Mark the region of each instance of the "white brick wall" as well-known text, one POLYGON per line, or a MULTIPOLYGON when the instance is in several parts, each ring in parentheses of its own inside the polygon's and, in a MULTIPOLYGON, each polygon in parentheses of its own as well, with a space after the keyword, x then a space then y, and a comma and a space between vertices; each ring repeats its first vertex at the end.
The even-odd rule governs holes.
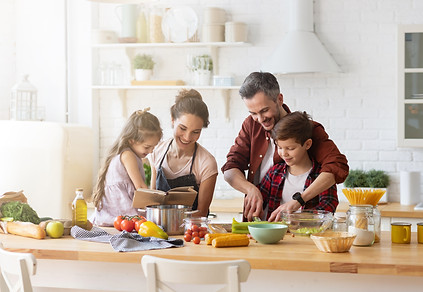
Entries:
MULTIPOLYGON (((316 121, 320 121, 342 152, 346 154, 351 168, 369 169, 373 168, 387 170, 392 178, 389 201, 399 201, 399 170, 419 171, 423 170, 423 149, 398 148, 396 140, 397 132, 397 72, 397 24, 423 23, 423 2, 418 0, 316 0, 314 5, 315 29, 319 37, 342 69, 344 73, 334 74, 314 74, 282 75, 278 77, 285 100, 292 110, 304 110, 310 113, 316 121)), ((230 20, 248 22, 250 47, 219 49, 219 66, 221 74, 235 74, 237 83, 241 82, 249 73, 260 69, 260 65, 272 51, 289 27, 289 0, 232 0, 206 1, 180 0, 177 5, 191 4, 202 20, 202 7, 217 6, 227 10, 230 20)), ((127 90, 126 109, 122 109, 118 92, 113 90, 100 90, 100 132, 101 158, 118 133, 125 119, 121 114, 125 110, 129 113, 137 109, 150 106, 162 123, 165 138, 171 136, 169 109, 174 100, 176 90, 127 90)), ((231 91, 230 102, 231 114, 229 122, 225 120, 223 108, 224 103, 219 91, 200 90, 211 112, 211 123, 208 129, 204 129, 200 142, 216 156, 219 166, 224 163, 226 154, 240 128, 241 123, 248 113, 236 90, 231 91)), ((155 52, 158 63, 156 78, 175 78, 174 74, 185 63, 184 49, 160 49, 155 52)), ((107 17, 100 17, 99 28, 118 30, 119 24, 108 7, 101 6, 107 17)), ((5 44, 0 41, 1 62, 11 62, 2 58, 10 55, 11 42, 5 44)), ((229 192, 229 187, 223 180, 223 176, 219 174, 218 185, 219 193, 229 192)), ((0 118, 8 118, 4 115, 6 103, 2 100, 0 107, 0 118)), ((0 84, 0 96, 4 96, 5 90, 0 84)), ((0 67, 0 76, 6 76, 5 70, 0 67)), ((188 53, 194 53, 190 48, 188 53)))

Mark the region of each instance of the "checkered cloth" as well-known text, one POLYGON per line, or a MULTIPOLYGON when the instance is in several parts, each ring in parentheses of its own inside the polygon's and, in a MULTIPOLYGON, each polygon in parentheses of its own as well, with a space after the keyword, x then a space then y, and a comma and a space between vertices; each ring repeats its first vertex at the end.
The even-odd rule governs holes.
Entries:
POLYGON ((182 239, 169 238, 168 240, 152 237, 143 237, 136 233, 135 232, 131 233, 124 231, 118 234, 112 235, 100 228, 95 226, 89 231, 86 230, 75 225, 71 229, 71 236, 77 239, 81 240, 99 242, 106 243, 110 243, 113 249, 120 252, 136 251, 156 249, 161 249, 173 247, 182 247, 184 244, 182 239))

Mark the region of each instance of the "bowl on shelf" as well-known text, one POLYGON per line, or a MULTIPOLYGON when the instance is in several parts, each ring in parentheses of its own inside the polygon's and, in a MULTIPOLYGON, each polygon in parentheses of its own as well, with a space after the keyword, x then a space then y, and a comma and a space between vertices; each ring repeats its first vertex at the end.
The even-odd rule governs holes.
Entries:
POLYGON ((328 231, 316 234, 312 234, 310 237, 313 241, 318 249, 323 252, 334 253, 340 253, 349 251, 351 247, 356 236, 356 234, 351 233, 347 232, 335 231, 328 231))
POLYGON ((296 235, 309 236, 309 235, 325 231, 327 229, 332 225, 333 215, 330 211, 316 210, 300 210, 290 213, 286 212, 282 212, 281 216, 281 220, 287 225, 290 232, 296 235))
POLYGON ((249 224, 248 229, 251 235, 254 239, 260 243, 265 244, 273 244, 278 242, 282 240, 288 229, 288 226, 283 224, 274 224, 268 223, 270 224, 264 224, 250 225, 249 224))

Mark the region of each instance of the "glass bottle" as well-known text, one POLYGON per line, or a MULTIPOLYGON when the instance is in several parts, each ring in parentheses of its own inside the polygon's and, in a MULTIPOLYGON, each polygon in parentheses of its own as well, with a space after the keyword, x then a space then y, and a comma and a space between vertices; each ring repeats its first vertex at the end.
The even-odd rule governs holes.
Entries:
POLYGON ((143 6, 141 6, 139 10, 139 13, 137 19, 136 28, 136 32, 137 42, 140 43, 146 43, 148 42, 147 25, 147 20, 143 6))
POLYGON ((355 234, 357 235, 352 245, 361 246, 370 246, 374 243, 375 237, 375 227, 373 215, 373 205, 351 205, 347 213, 347 222, 348 232, 355 234))
POLYGON ((77 190, 76 188, 76 194, 75 198, 72 203, 72 215, 73 213, 72 224, 73 226, 76 225, 82 228, 86 229, 87 227, 87 204, 83 196, 83 190, 82 188, 78 188, 77 190))
POLYGON ((157 7, 153 7, 150 12, 149 19, 149 27, 148 25, 149 31, 149 42, 152 43, 163 43, 164 41, 164 35, 163 35, 161 23, 162 23, 163 11, 161 8, 157 7))

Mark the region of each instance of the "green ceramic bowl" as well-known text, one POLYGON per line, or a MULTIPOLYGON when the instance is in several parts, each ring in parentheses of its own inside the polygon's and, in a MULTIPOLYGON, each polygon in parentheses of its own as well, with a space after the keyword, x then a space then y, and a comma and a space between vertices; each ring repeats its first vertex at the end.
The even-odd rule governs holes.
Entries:
POLYGON ((278 242, 282 240, 288 229, 288 226, 283 224, 274 224, 268 223, 270 224, 262 224, 252 225, 248 226, 249 231, 253 238, 257 241, 263 244, 273 244, 278 242))

